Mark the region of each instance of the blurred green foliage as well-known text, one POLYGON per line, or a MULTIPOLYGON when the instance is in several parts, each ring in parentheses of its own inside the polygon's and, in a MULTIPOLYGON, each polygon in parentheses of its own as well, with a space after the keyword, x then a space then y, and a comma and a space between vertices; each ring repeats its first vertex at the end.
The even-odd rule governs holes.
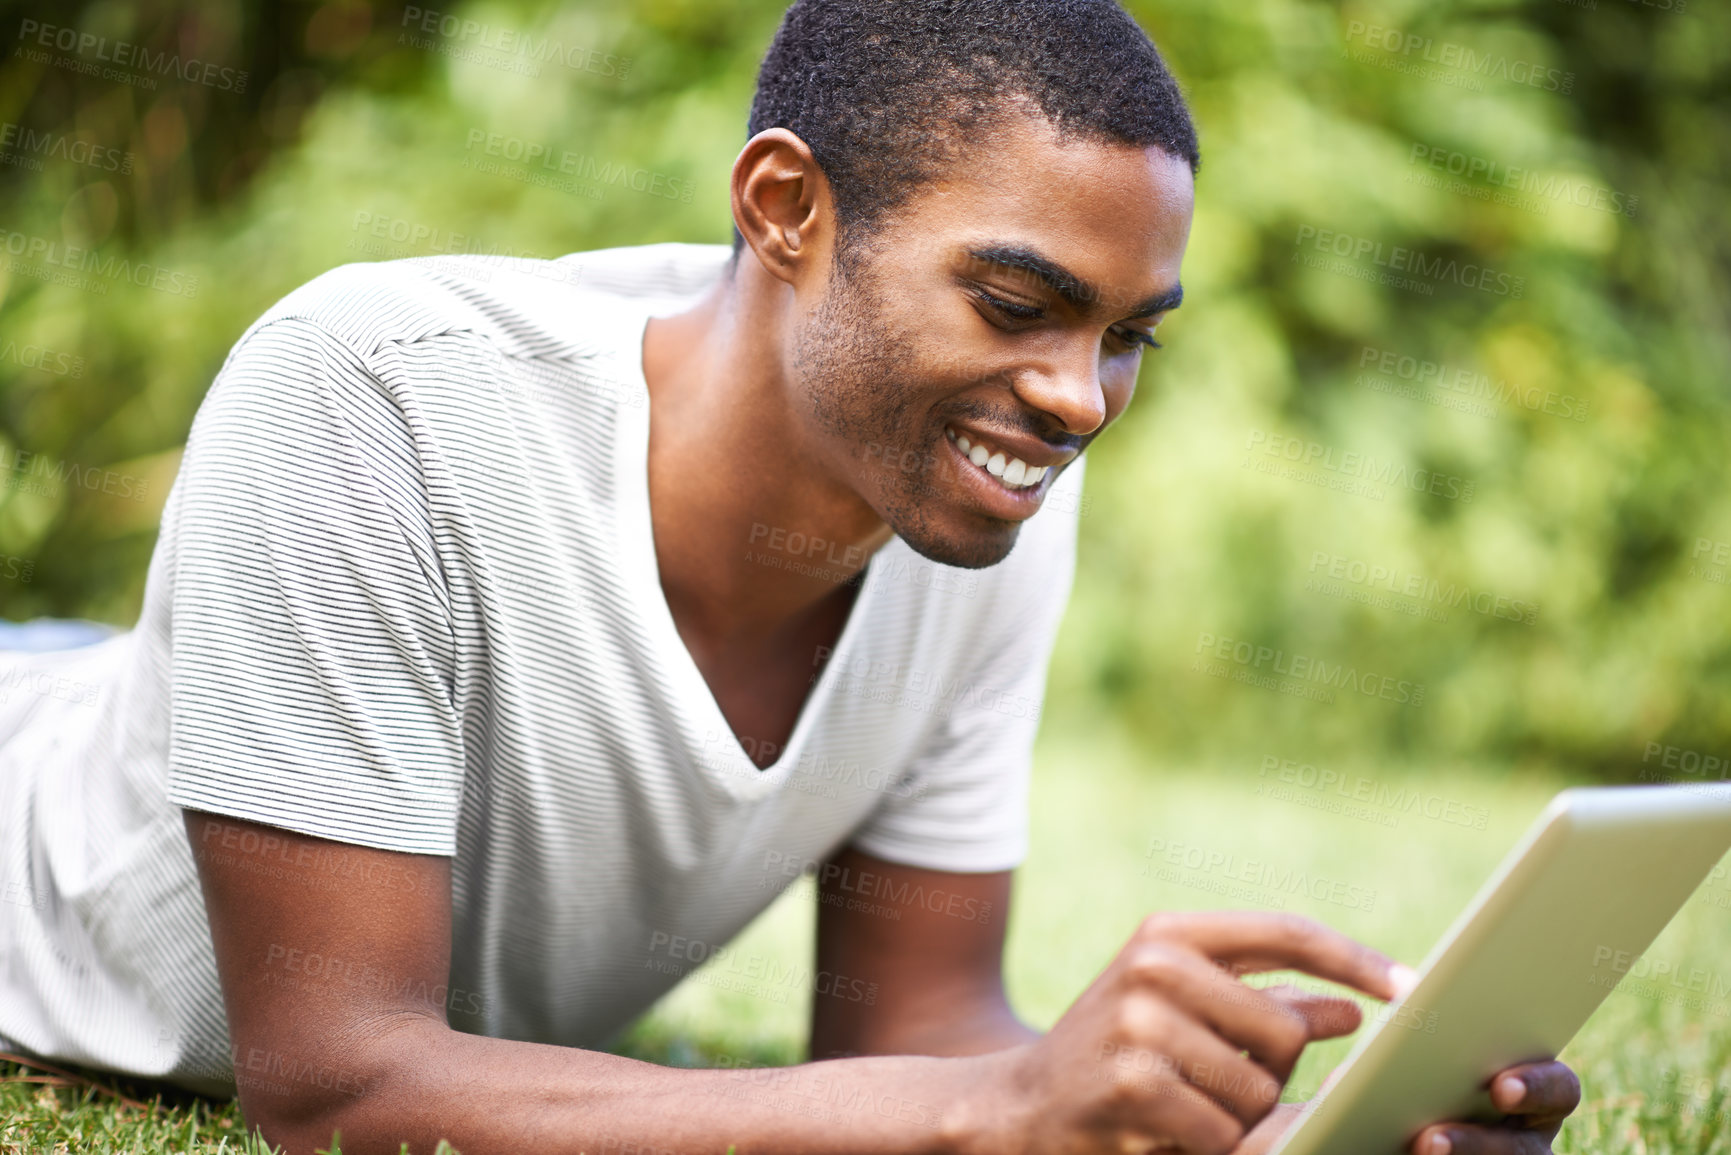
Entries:
MULTIPOLYGON (((1130 412, 1093 451, 1080 578, 1051 680, 1054 711, 1127 732, 1154 760, 1279 758, 1568 767, 1622 779, 1659 768, 1649 743, 1731 755, 1731 489, 1726 483, 1731 121, 1731 11, 1695 0, 1352 2, 1148 0, 1131 4, 1190 93, 1205 147, 1184 307, 1166 323, 1130 412), (1317 689, 1316 665, 1355 671, 1330 703, 1232 679, 1250 672, 1317 689)), ((781 13, 777 0, 447 3, 444 7, 253 0, 85 2, 0 6, 0 122, 23 134, 0 158, 0 467, 36 454, 0 491, 0 613, 135 620, 158 517, 194 412, 229 346, 256 315, 296 285, 337 264, 462 249, 542 255, 661 240, 727 240, 729 166, 741 142, 757 63, 781 13), (243 85, 129 69, 130 81, 77 73, 95 50, 45 48, 34 21, 245 71, 243 85), (38 242, 97 252, 111 270, 70 276, 29 251, 38 242), (487 156, 488 133, 509 153, 575 154, 575 171, 487 156), (660 174, 657 193, 583 177, 622 169, 660 174), (546 59, 481 46, 504 35, 546 59), (41 484, 43 464, 72 480, 41 484)))

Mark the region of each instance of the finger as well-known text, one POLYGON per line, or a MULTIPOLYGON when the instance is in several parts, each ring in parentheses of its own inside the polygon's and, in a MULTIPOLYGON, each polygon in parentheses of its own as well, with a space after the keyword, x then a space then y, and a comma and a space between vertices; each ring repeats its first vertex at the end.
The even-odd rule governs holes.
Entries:
POLYGON ((1152 938, 1182 941, 1240 972, 1292 969, 1342 984, 1387 1001, 1401 995, 1407 969, 1385 955, 1311 919, 1289 914, 1234 911, 1162 913, 1147 917, 1138 933, 1152 938))
POLYGON ((1266 994, 1283 1002, 1303 1017, 1307 1024, 1312 1041, 1341 1037, 1352 1034, 1362 1025, 1363 1014, 1357 1003, 1345 998, 1319 994, 1288 985, 1263 988, 1266 994))
POLYGON ((1186 1152, 1234 1152, 1247 1129, 1216 1101, 1186 1083, 1168 1080, 1160 1083, 1155 1091, 1142 1103, 1120 1144, 1123 1150, 1176 1150, 1186 1152))
POLYGON ((1434 1125, 1421 1131, 1409 1148, 1413 1155, 1552 1155, 1549 1138, 1531 1130, 1487 1127, 1456 1123, 1434 1125))
POLYGON ((1113 1082, 1153 1092, 1170 1083, 1184 1082, 1218 1102, 1246 1127, 1252 1126, 1273 1109, 1279 1098, 1282 1083, 1190 1015, 1167 995, 1151 991, 1130 994, 1122 1005, 1128 1020, 1125 1036, 1138 1042, 1101 1048, 1099 1062, 1103 1074, 1113 1082))
POLYGON ((1278 1105, 1284 1081, 1234 1049, 1201 1024, 1189 1021, 1177 1028, 1172 1049, 1184 1057, 1177 1065, 1177 1073, 1185 1082, 1221 1104, 1247 1129, 1256 1125, 1278 1105))
POLYGON ((1171 942, 1135 946, 1122 954, 1124 977, 1138 989, 1155 991, 1218 1036, 1217 1046, 1230 1051, 1244 1050, 1275 1080, 1283 1082, 1311 1037, 1308 1024, 1302 1013, 1282 1000, 1239 981, 1194 950, 1171 942))
POLYGON ((1552 1060, 1519 1065, 1500 1072, 1491 1082, 1491 1097, 1493 1105, 1507 1115, 1545 1119, 1560 1119, 1572 1113, 1580 1104, 1581 1088, 1578 1076, 1566 1065, 1552 1060))
POLYGON ((1303 1103, 1287 1103, 1280 1105, 1245 1137, 1242 1143, 1233 1151, 1231 1155, 1265 1155, 1274 1145, 1297 1121, 1303 1110, 1303 1103))

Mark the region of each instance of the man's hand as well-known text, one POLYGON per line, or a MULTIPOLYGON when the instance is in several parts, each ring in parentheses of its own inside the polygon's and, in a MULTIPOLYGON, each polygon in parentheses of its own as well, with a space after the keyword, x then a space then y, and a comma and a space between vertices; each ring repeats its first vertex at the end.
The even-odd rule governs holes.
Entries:
POLYGON ((1413 1155, 1542 1155, 1548 1153, 1564 1119, 1575 1110, 1581 1099, 1580 1083, 1573 1071, 1564 1064, 1553 1061, 1516 1066, 1498 1074, 1489 1085, 1493 1107, 1510 1117, 1499 1127, 1487 1127, 1456 1123, 1436 1124, 1419 1133, 1410 1149, 1413 1155))
POLYGON ((1228 1155, 1275 1109, 1283 1086, 1306 1043, 1355 1031, 1361 1014, 1350 1000, 1292 992, 1258 990, 1238 980, 1245 973, 1288 969, 1308 973, 1384 999, 1395 997, 1406 968, 1320 924, 1296 916, 1226 912, 1150 916, 1102 974, 1041 1040, 973 1061, 993 1067, 981 1097, 969 1106, 984 1132, 980 1150, 994 1152, 1143 1152, 1173 1150, 1202 1155, 1228 1155))
MULTIPOLYGON (((1571 1069, 1555 1061, 1521 1065, 1500 1073, 1490 1082, 1492 1105, 1509 1117, 1500 1127, 1457 1123, 1439 1123, 1423 1129, 1408 1148, 1412 1155, 1547 1155, 1564 1119, 1576 1108, 1580 1099, 1580 1084, 1571 1069)), ((1303 1104, 1284 1104, 1254 1128, 1232 1155, 1265 1155, 1298 1119, 1303 1104)))
MULTIPOLYGON (((978 1128, 972 1149, 992 1153, 1184 1152, 1195 1155, 1264 1155, 1296 1120, 1302 1107, 1277 1101, 1306 1044, 1355 1032, 1363 1018, 1354 1002, 1284 987, 1256 989, 1238 981, 1246 973, 1291 969, 1329 980, 1385 1000, 1404 992, 1413 977, 1409 969, 1317 923, 1294 916, 1230 912, 1152 916, 1045 1037, 1036 1042, 979 1058, 986 1090, 967 1109, 978 1128)), ((1492 1105, 1510 1117, 1500 1125, 1438 1123, 1414 1137, 1412 1155, 1542 1155, 1581 1096, 1577 1079, 1563 1064, 1545 1061, 1499 1073, 1491 1087, 1492 1105)))

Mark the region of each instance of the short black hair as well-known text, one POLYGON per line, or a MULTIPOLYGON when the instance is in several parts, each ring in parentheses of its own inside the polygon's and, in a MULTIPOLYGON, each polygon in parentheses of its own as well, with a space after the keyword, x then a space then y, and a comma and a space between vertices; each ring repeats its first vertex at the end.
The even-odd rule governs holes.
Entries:
MULTIPOLYGON (((798 0, 788 9, 762 63, 748 124, 748 138, 774 126, 788 129, 807 143, 832 186, 842 247, 871 233, 884 216, 960 157, 966 146, 1032 103, 1061 134, 1145 148, 1155 146, 1199 169, 1197 135, 1182 93, 1147 33, 1113 0, 798 0)), ((744 243, 735 228, 735 253, 744 243)))

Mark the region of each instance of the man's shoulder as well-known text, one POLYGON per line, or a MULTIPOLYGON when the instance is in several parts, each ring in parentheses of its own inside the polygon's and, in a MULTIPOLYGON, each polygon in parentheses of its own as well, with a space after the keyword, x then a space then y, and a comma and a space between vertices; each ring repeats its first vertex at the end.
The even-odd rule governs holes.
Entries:
POLYGON ((725 245, 662 243, 572 253, 552 260, 487 254, 457 254, 349 264, 330 269, 289 293, 253 322, 241 342, 258 330, 278 322, 295 321, 315 327, 366 361, 383 349, 456 333, 475 333, 516 354, 541 355, 585 348, 595 332, 607 330, 621 311, 671 310, 702 292, 721 275, 731 250, 725 245))

